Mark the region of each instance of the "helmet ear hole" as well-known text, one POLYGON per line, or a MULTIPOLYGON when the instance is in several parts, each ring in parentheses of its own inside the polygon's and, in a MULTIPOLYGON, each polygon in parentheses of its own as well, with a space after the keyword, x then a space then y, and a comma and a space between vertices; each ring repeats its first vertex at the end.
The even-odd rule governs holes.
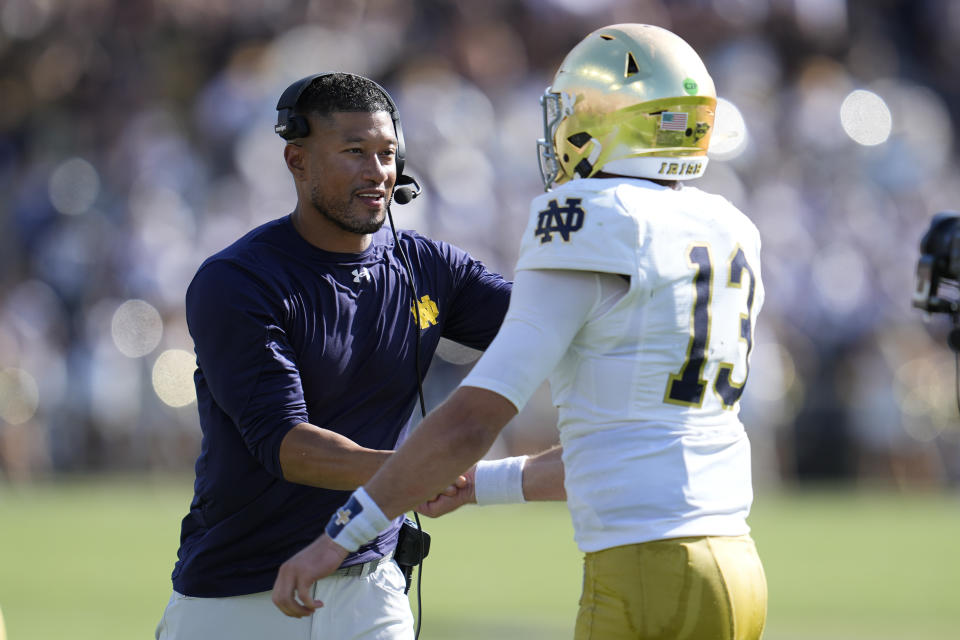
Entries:
POLYGON ((572 135, 567 138, 569 142, 579 149, 581 148, 589 142, 592 136, 587 132, 583 131, 572 135))

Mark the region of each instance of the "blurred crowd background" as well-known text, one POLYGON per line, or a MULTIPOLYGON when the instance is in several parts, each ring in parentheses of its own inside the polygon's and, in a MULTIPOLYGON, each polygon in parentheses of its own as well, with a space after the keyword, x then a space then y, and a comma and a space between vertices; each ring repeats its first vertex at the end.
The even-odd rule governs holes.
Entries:
MULTIPOLYGON (((542 191, 534 142, 542 133, 539 98, 568 49, 595 28, 619 22, 650 22, 676 31, 702 54, 722 97, 709 170, 694 186, 722 194, 747 213, 761 230, 766 303, 758 324, 751 372, 741 414, 754 442, 756 487, 826 481, 927 487, 960 486, 960 417, 955 396, 955 357, 946 344, 947 317, 926 318, 910 305, 920 239, 934 212, 960 209, 958 162, 960 3, 938 0, 302 0, 2 0, 0 10, 0 476, 13 483, 65 473, 110 470, 189 470, 200 448, 192 374, 194 361, 183 309, 184 290, 201 261, 256 225, 292 211, 296 195, 282 159, 282 141, 273 133, 276 99, 290 82, 313 72, 338 69, 367 75, 385 86, 399 105, 408 149, 408 170, 426 186, 423 197, 393 211, 398 224, 457 244, 510 278, 531 197, 542 191)), ((496 453, 529 451, 557 440, 548 393, 544 388, 495 445, 496 453)), ((468 370, 471 355, 452 347, 434 360, 427 381, 427 403, 434 407, 468 370)))

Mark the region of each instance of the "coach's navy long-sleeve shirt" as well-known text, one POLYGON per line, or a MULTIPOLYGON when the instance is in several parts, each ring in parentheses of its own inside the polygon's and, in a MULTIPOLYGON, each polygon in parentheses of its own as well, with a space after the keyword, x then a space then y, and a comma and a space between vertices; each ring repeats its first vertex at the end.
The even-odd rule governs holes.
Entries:
MULTIPOLYGON (((195 495, 181 529, 181 543, 173 576, 174 590, 187 596, 220 597, 271 590, 279 565, 322 533, 332 513, 347 499, 349 492, 314 488, 284 481, 278 457, 281 440, 297 424, 307 422, 344 435, 365 448, 393 449, 416 404, 417 390, 415 371, 416 324, 409 280, 388 229, 376 233, 368 250, 358 254, 331 253, 317 248, 302 239, 287 216, 258 227, 202 264, 186 293, 186 313, 197 356, 196 386, 203 439, 196 467, 195 495)), ((508 305, 510 284, 456 247, 409 232, 400 232, 400 240, 412 264, 421 313, 421 361, 425 370, 442 336, 475 348, 485 348, 496 334, 508 305)), ((345 564, 363 562, 385 554, 396 544, 399 524, 348 558, 345 564)))

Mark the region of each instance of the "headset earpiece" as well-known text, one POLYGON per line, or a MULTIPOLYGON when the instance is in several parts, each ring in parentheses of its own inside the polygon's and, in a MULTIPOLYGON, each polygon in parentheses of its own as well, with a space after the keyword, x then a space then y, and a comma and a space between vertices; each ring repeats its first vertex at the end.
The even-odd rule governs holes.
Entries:
POLYGON ((281 95, 277 104, 278 118, 273 130, 285 140, 291 140, 307 136, 309 132, 309 125, 305 117, 293 113, 299 99, 303 92, 315 79, 330 74, 322 73, 305 77, 288 86, 281 95))
POLYGON ((285 109, 278 114, 278 122, 275 126, 275 132, 283 138, 287 140, 291 140, 309 135, 309 125, 307 121, 303 116, 290 114, 289 110, 285 109))
MULTIPOLYGON (((297 104, 302 94, 316 79, 333 74, 338 72, 325 72, 305 77, 293 83, 284 90, 277 103, 278 118, 273 130, 285 140, 291 140, 307 136, 309 132, 309 125, 305 117, 294 113, 297 104)), ((387 91, 381 86, 368 78, 358 76, 372 84, 382 93, 390 108, 390 113, 394 126, 397 145, 395 159, 398 177, 398 184, 401 184, 405 160, 405 144, 398 109, 395 103, 387 91)), ((419 185, 410 198, 412 200, 420 192, 419 185)), ((345 73, 343 75, 356 75, 345 73)))

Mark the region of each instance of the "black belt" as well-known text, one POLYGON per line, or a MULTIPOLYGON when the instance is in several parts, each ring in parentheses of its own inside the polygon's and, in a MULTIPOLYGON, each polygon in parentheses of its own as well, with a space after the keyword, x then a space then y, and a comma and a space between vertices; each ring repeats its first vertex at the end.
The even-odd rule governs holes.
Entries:
POLYGON ((392 551, 386 555, 366 562, 339 568, 332 575, 339 576, 365 577, 374 572, 380 565, 390 561, 394 555, 392 551))

